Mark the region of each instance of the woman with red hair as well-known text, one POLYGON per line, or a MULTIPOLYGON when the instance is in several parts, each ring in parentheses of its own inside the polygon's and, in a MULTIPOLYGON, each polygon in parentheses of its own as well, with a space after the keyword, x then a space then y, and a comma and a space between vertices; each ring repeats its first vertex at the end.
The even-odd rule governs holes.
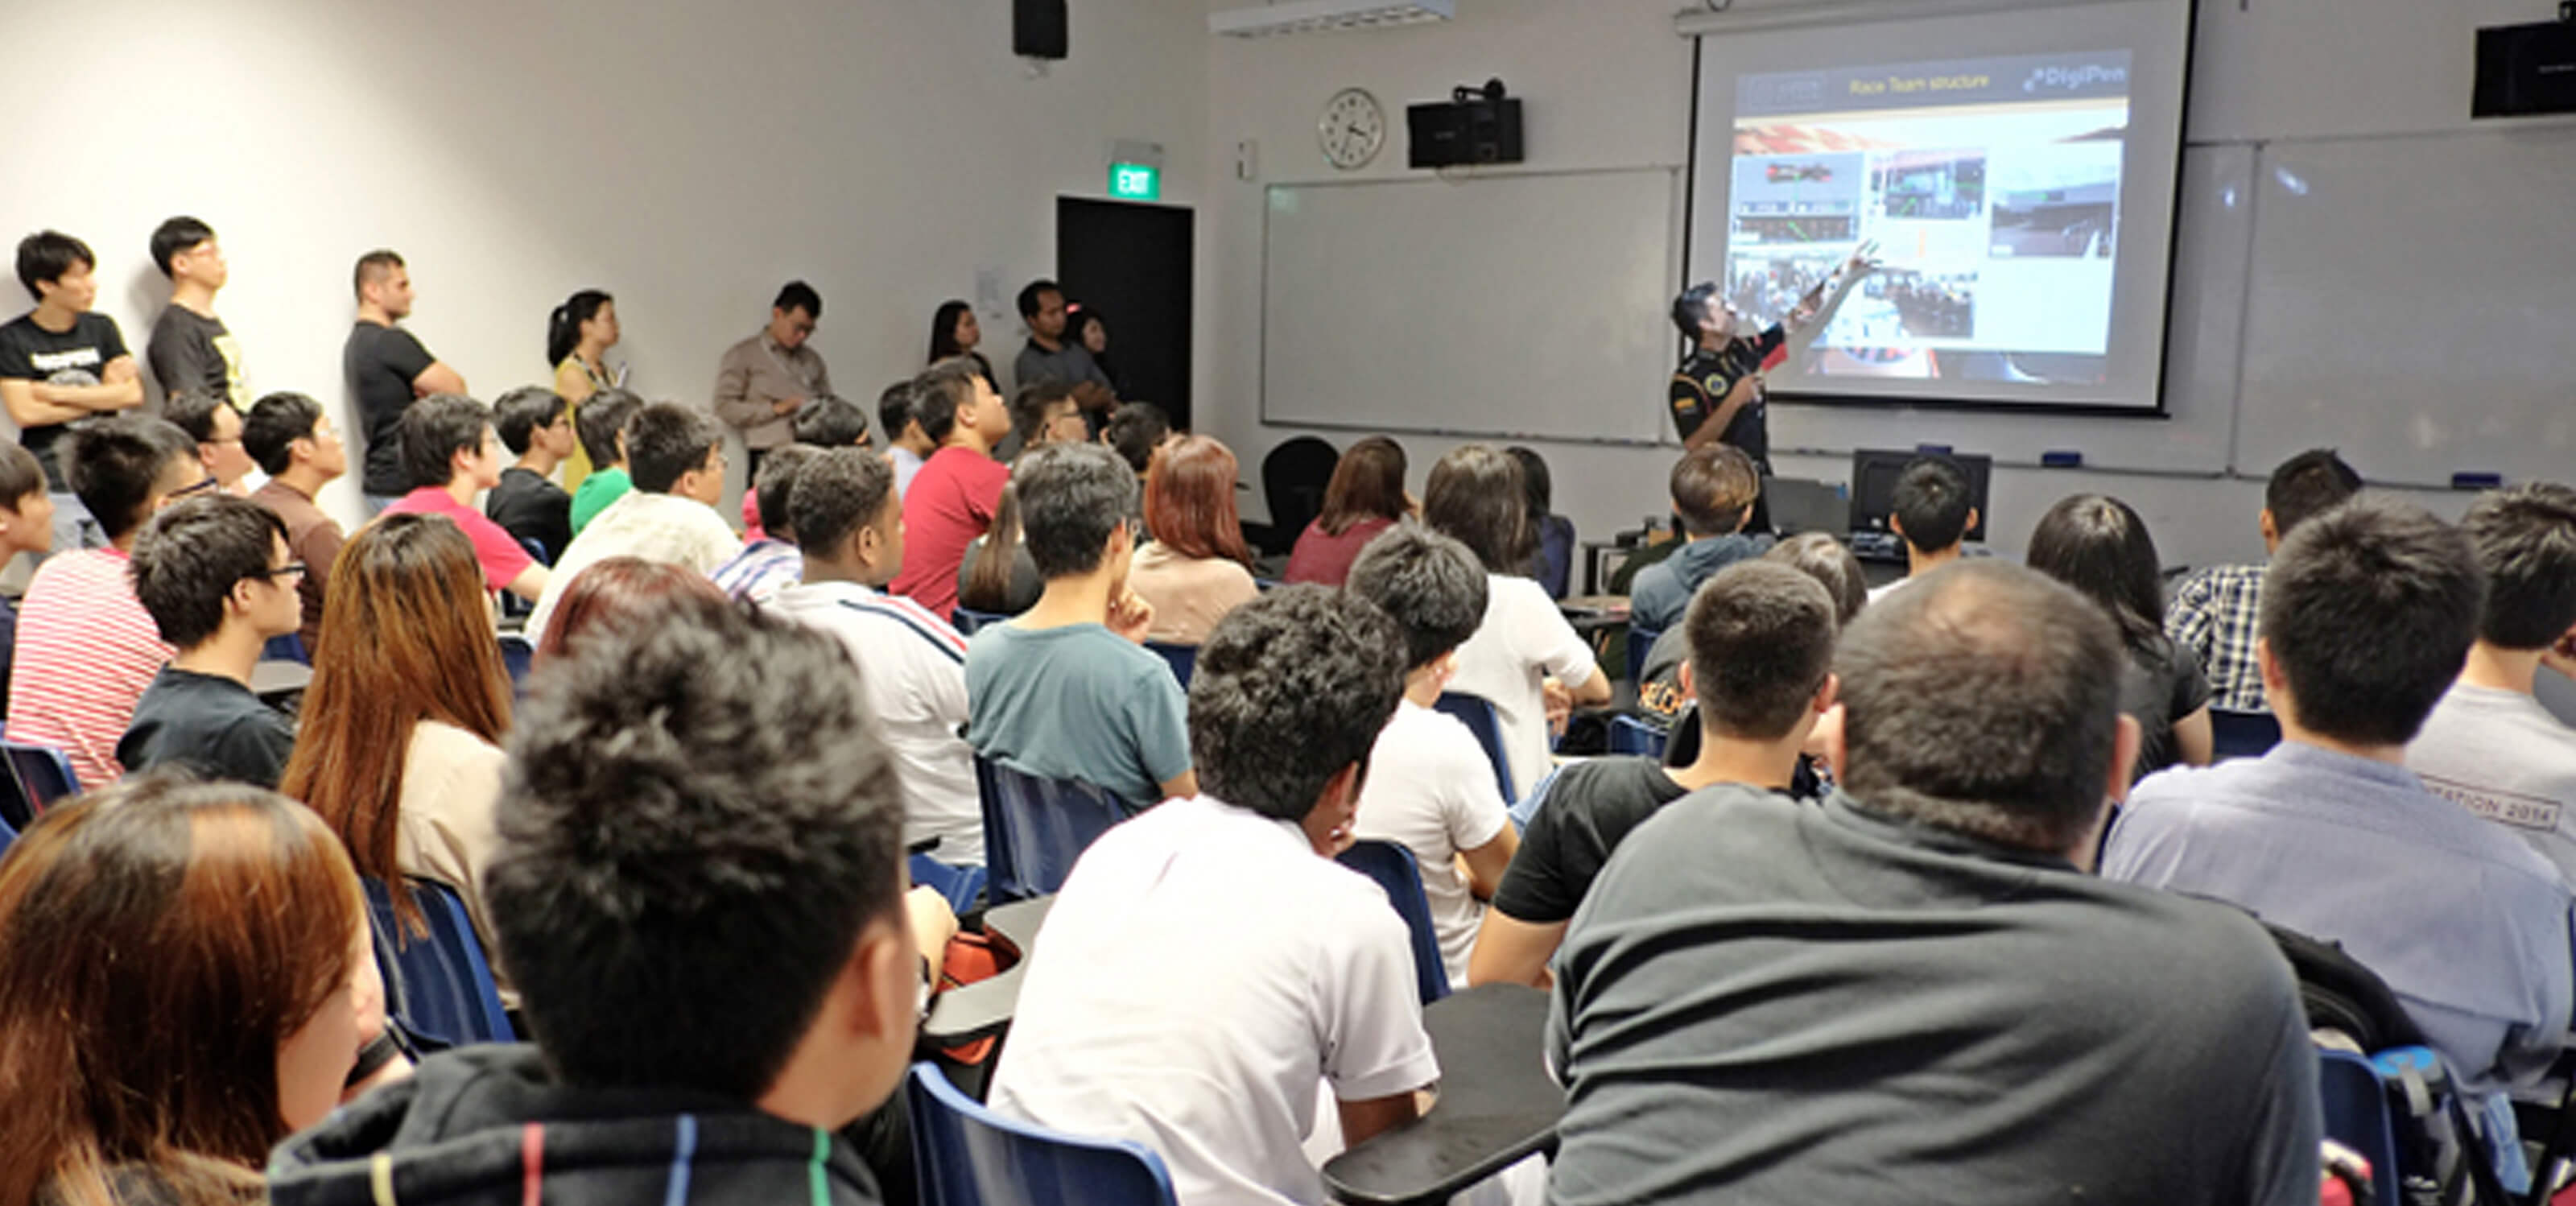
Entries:
POLYGON ((1220 441, 1204 436, 1189 436, 1170 444, 1150 476, 1144 496, 1146 526, 1154 540, 1134 553, 1129 586, 1155 609, 1148 640, 1179 645, 1200 644, 1228 612, 1258 595, 1235 499, 1238 460, 1220 441))

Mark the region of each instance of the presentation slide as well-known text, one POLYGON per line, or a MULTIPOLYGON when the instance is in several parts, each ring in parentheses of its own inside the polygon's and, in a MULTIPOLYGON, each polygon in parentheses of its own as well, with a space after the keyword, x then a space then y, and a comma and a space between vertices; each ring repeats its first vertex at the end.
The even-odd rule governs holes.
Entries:
MULTIPOLYGON (((1775 398, 2156 408, 2180 107, 2179 71, 2167 68, 2152 85, 2140 71, 2170 48, 2110 39, 2063 49, 1730 72, 1703 121, 1693 278, 1713 280, 1754 330, 1789 319, 1798 302, 1861 248, 1880 262, 1793 344, 1793 355, 1771 372, 1775 398), (2162 110, 2142 131, 2139 110, 2162 110)), ((1902 38, 1849 37, 1839 44, 1846 60, 1861 46, 1942 44, 1902 38)), ((2027 14, 1981 18, 2021 23, 2022 31, 1996 40, 2009 50, 2039 18, 2027 14)))

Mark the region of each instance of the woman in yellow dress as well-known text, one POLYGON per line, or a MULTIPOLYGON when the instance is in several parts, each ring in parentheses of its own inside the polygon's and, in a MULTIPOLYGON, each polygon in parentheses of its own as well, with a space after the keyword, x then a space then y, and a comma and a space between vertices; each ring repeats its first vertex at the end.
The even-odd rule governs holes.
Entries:
MULTIPOLYGON (((594 393, 619 385, 619 374, 609 369, 604 360, 605 351, 619 342, 620 330, 612 296, 604 291, 585 288, 554 309, 549 318, 548 358, 555 367, 554 390, 566 400, 568 417, 577 417, 580 405, 594 393)), ((563 489, 575 490, 591 468, 586 452, 577 446, 572 456, 563 462, 563 489)))

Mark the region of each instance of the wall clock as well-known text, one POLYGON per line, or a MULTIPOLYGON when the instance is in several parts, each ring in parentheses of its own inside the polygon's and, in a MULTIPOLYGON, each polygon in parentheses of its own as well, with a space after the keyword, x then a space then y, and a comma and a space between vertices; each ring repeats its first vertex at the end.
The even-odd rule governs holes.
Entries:
POLYGON ((1318 125, 1320 147, 1328 163, 1342 171, 1355 170, 1371 162, 1383 146, 1387 130, 1384 110, 1372 94, 1362 89, 1350 88, 1335 94, 1327 104, 1318 125))

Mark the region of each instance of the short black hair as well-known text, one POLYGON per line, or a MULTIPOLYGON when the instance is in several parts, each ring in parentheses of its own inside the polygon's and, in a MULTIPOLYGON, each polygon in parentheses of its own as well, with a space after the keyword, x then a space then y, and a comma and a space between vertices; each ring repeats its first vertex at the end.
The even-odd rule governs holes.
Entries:
POLYGON ((828 557, 839 551, 842 545, 878 518, 894 488, 893 471, 881 457, 855 446, 822 450, 797 471, 798 485, 787 500, 787 512, 800 547, 816 556, 828 557))
POLYGON ((905 378, 889 385, 881 392, 878 405, 879 424, 890 444, 900 438, 906 427, 917 419, 914 412, 915 386, 912 378, 905 378))
POLYGON ((1100 567, 1111 535, 1137 511, 1139 490, 1135 475, 1109 450, 1081 442, 1036 448, 1020 460, 1011 478, 1021 507, 1023 541, 1040 575, 1047 580, 1089 574, 1100 567))
POLYGON ((1068 382, 1050 378, 1031 383, 1021 387, 1011 405, 1015 431, 1024 446, 1034 445, 1047 418, 1046 412, 1057 404, 1073 401, 1073 388, 1068 382))
POLYGON ((791 312, 802 309, 810 318, 820 318, 822 311, 822 302, 816 290, 804 281, 796 280, 783 285, 773 302, 773 309, 783 312, 791 312))
POLYGON ((362 301, 364 287, 371 278, 381 277, 391 270, 406 267, 403 257, 393 250, 380 248, 364 254, 356 262, 353 272, 353 290, 362 301))
POLYGON ((870 434, 866 413, 857 403, 837 395, 823 394, 807 398, 795 412, 791 422, 793 438, 797 444, 821 448, 851 447, 863 444, 870 434))
POLYGON ((1120 404, 1111 415, 1103 430, 1104 441, 1138 474, 1144 474, 1150 467, 1154 454, 1172 431, 1168 416, 1161 407, 1149 402, 1126 402, 1120 404))
POLYGON ((228 399, 213 392, 189 389, 169 395, 164 405, 162 417, 177 426, 199 444, 213 440, 216 411, 229 405, 228 399))
POLYGON ((42 300, 39 284, 57 282, 76 265, 91 270, 96 268, 96 259, 88 245, 79 239, 55 230, 47 229, 26 236, 17 247, 16 270, 19 279, 30 296, 42 300))
POLYGON ((1865 570, 1852 550, 1840 540, 1824 532, 1807 532, 1784 539, 1763 556, 1767 559, 1791 565, 1817 579, 1836 600, 1837 626, 1848 626, 1867 605, 1869 590, 1865 570))
POLYGON ((1718 286, 1712 282, 1691 286, 1675 298, 1670 311, 1671 319, 1684 339, 1695 341, 1700 337, 1708 314, 1709 305, 1718 295, 1718 286))
POLYGON ((1042 307, 1042 294, 1052 292, 1062 296, 1064 292, 1055 281, 1041 278, 1026 285, 1018 294, 1017 301, 1020 315, 1025 319, 1035 316, 1042 307))
POLYGON ((226 602, 234 585, 246 579, 268 575, 275 546, 289 537, 281 517, 260 503, 219 492, 185 499, 161 510, 143 528, 132 549, 129 570, 139 602, 152 617, 164 641, 184 651, 215 637, 224 623, 226 602))
POLYGON ((2423 720, 2460 673, 2478 629, 2487 587, 2469 536, 2414 505, 2363 496, 2302 522, 2273 558, 2262 585, 2259 630, 2289 687, 2294 718, 2303 729, 2356 745, 2391 746, 2411 742, 2423 720))
POLYGON ((957 411, 974 399, 974 382, 981 378, 981 372, 971 361, 951 360, 929 368, 915 378, 913 384, 913 415, 920 423, 925 436, 935 444, 943 444, 954 429, 957 411))
POLYGON ((1536 550, 1536 534, 1530 528, 1519 462, 1501 451, 1471 443, 1453 450, 1436 462, 1426 481, 1422 515, 1429 527, 1459 540, 1475 553, 1486 572, 1507 575, 1523 572, 1536 550))
POLYGON ((682 1088, 750 1102, 771 1087, 870 925, 902 926, 902 802, 896 769, 863 696, 858 669, 835 638, 731 603, 682 595, 586 638, 545 670, 513 727, 498 846, 485 882, 498 948, 548 1066, 579 1088, 682 1088), (653 1025, 635 1024, 636 1003, 652 1002, 653 1025))
POLYGON ((1302 583, 1270 591, 1226 614, 1199 649, 1188 695, 1188 726, 1195 767, 1206 795, 1278 820, 1300 822, 1312 811, 1331 777, 1356 764, 1365 773, 1371 750, 1404 694, 1403 636, 1394 620, 1362 597, 1302 583))
POLYGON ((546 387, 530 385, 515 388, 501 395, 494 404, 494 425, 505 447, 515 456, 526 454, 537 431, 552 425, 568 406, 562 395, 546 387))
POLYGON ((1836 660, 1845 712, 1844 787, 1867 805, 1937 826, 2037 850, 2066 852, 2099 820, 2116 747, 2123 652, 2111 622, 2098 606, 2069 588, 2027 568, 1994 561, 1971 561, 1944 567, 1915 585, 1874 602, 1842 636, 1836 660))
POLYGON ((2480 638, 2502 649, 2525 651, 2547 648, 2576 626, 2576 489, 2553 483, 2533 483, 2486 493, 2471 507, 2462 524, 2471 539, 2490 586, 2480 625, 2480 638))
POLYGON ((1427 665, 1464 644, 1482 625, 1490 591, 1486 574, 1472 551, 1460 542, 1407 519, 1371 540, 1350 566, 1344 589, 1372 603, 1394 620, 1404 633, 1408 671, 1427 665))
POLYGON ((753 488, 756 510, 762 528, 772 539, 801 539, 801 530, 793 523, 791 498, 803 470, 822 454, 822 450, 809 445, 791 444, 771 450, 762 459, 753 488))
POLYGON ((1713 536, 1737 532, 1742 528, 1761 491, 1759 470, 1747 454, 1727 444, 1710 444, 1685 453, 1670 473, 1668 483, 1672 506, 1685 531, 1694 536, 1713 536))
POLYGON ((2275 537, 2285 540, 2302 522, 2338 505, 2360 492, 2363 484, 2360 476, 2331 449, 2319 448, 2300 452, 2276 467, 2266 485, 2265 506, 2273 518, 2275 537))
POLYGON ((29 496, 47 492, 48 488, 42 464, 33 453, 15 442, 0 442, 0 506, 14 513, 29 496))
POLYGON ((1706 580, 1695 593, 1683 620, 1696 698, 1703 721, 1723 737, 1767 741, 1786 737, 1809 711, 1831 670, 1838 626, 1835 602, 1822 583, 1793 565, 1758 559, 1731 564, 1706 580))
POLYGON ((709 416, 688 406, 668 401, 647 404, 636 411, 626 426, 629 471, 634 488, 645 493, 668 493, 685 473, 705 467, 723 434, 709 416))
POLYGON ((399 449, 405 471, 413 489, 447 485, 455 476, 453 457, 458 451, 477 455, 483 446, 484 433, 494 425, 491 411, 483 402, 461 394, 435 394, 416 401, 402 413, 399 429, 399 449))
POLYGON ((1892 497, 1894 518, 1901 524, 1905 541, 1914 548, 1927 551, 1945 550, 1960 543, 1968 526, 1972 506, 1968 477, 1956 462, 1945 456, 1927 455, 1910 460, 1900 473, 1892 497))
POLYGON ((177 255, 187 252, 216 236, 214 230, 200 219, 188 216, 177 216, 166 220, 157 227, 150 238, 149 248, 153 261, 165 277, 173 276, 173 261, 177 255))
POLYGON ((286 471, 292 464, 292 444, 295 440, 312 438, 323 413, 321 405, 308 395, 289 391, 282 391, 263 396, 255 402, 244 418, 242 437, 245 449, 265 473, 273 477, 286 471))
POLYGON ((158 481, 173 460, 198 461, 196 443, 182 430, 162 419, 136 415, 123 415, 68 429, 65 444, 57 448, 67 483, 112 542, 136 530, 150 517, 146 509, 158 481))
POLYGON ((626 424, 644 404, 640 396, 620 387, 597 391, 580 405, 575 414, 576 434, 594 469, 608 468, 622 459, 619 444, 620 436, 626 424))

